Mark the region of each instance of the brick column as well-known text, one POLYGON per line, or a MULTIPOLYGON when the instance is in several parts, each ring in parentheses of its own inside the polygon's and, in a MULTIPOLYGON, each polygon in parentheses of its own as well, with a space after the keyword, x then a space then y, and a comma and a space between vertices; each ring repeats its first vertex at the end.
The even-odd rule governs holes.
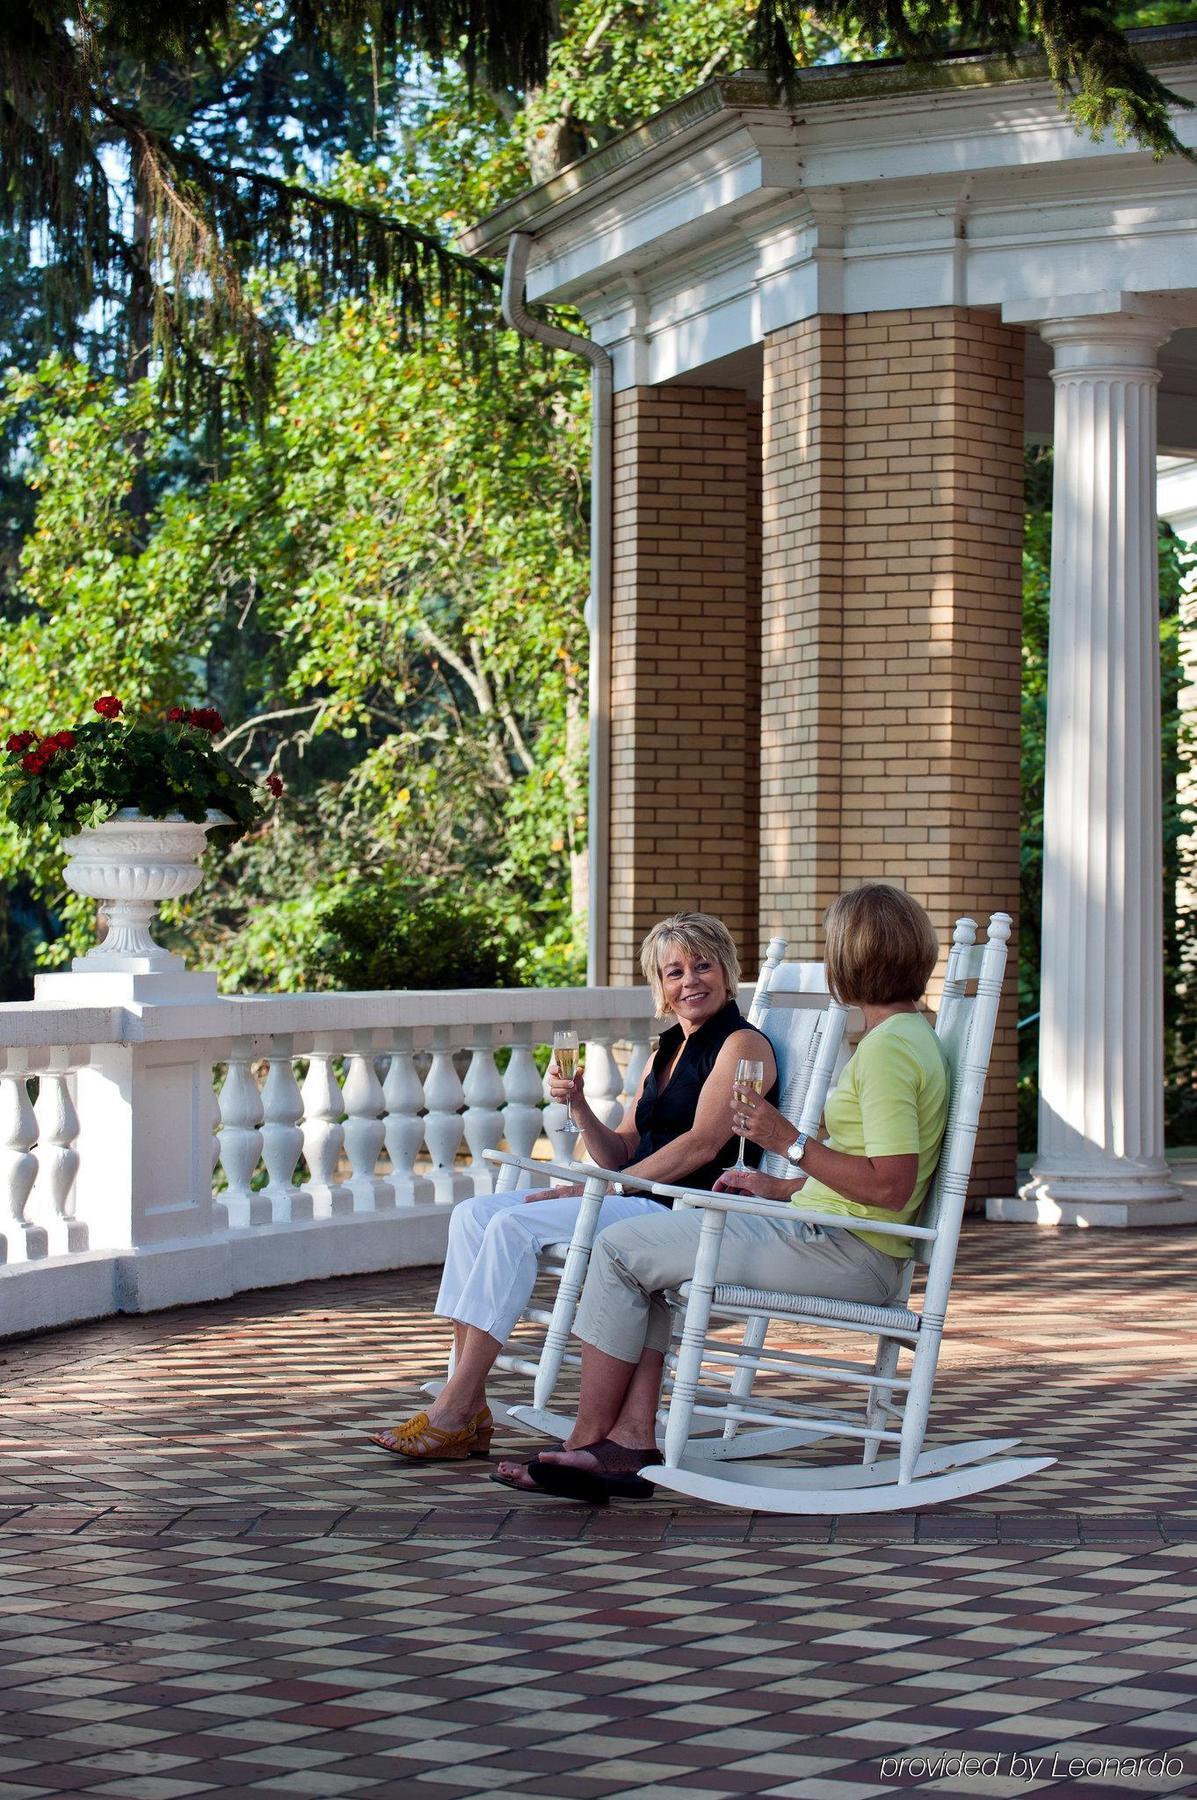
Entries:
MULTIPOLYGON (((763 926, 778 925, 804 953, 818 954, 820 914, 834 893, 868 878, 892 879, 925 901, 945 944, 955 915, 1018 910, 1022 491, 1022 331, 961 307, 812 319, 766 339, 762 737, 763 926)), ((998 1031, 973 1175, 978 1193, 1012 1193, 1015 1170, 1016 991, 1012 969, 998 1031)))
POLYGON ((686 907, 714 912, 728 924, 751 971, 757 948, 757 831, 755 683, 759 680, 759 589, 754 592, 748 522, 754 468, 759 472, 759 443, 745 395, 741 391, 677 386, 631 390, 615 395, 611 703, 611 872, 609 931, 610 979, 615 983, 639 980, 638 946, 646 930, 663 914, 686 907))

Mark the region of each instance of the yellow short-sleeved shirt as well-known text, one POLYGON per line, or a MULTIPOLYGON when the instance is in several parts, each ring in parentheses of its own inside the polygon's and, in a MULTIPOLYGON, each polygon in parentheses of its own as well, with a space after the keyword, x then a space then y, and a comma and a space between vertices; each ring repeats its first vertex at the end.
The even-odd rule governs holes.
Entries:
MULTIPOLYGON (((918 1154, 918 1176, 910 1199, 900 1212, 846 1199, 812 1177, 794 1195, 793 1204, 802 1208, 901 1223, 913 1219, 921 1206, 937 1164, 948 1111, 948 1069, 942 1049, 924 1015, 903 1012, 884 1019, 863 1037, 829 1096, 825 1111, 828 1147, 850 1155, 873 1157, 918 1154)), ((909 1240, 860 1230, 857 1234, 863 1241, 902 1261, 913 1252, 909 1240)))

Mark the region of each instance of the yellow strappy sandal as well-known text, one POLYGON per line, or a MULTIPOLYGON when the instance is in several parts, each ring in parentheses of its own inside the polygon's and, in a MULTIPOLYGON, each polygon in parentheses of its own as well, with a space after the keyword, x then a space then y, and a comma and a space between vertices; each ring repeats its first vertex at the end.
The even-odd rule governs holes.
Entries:
POLYGON ((415 1461, 463 1460, 473 1456, 488 1457, 493 1433, 493 1419, 489 1407, 485 1407, 464 1427, 450 1431, 431 1424, 427 1412, 423 1412, 393 1427, 388 1434, 370 1434, 370 1441, 387 1451, 415 1461))

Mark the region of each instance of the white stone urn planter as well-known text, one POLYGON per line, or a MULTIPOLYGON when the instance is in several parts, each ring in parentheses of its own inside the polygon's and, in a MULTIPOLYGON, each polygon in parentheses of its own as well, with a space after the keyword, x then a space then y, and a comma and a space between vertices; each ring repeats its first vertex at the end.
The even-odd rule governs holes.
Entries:
POLYGON ((63 875, 71 890, 99 901, 109 927, 105 939, 71 964, 75 972, 93 974, 176 974, 185 970, 184 960, 156 944, 150 928, 158 906, 163 900, 180 898, 194 891, 202 879, 199 864, 209 830, 230 822, 224 813, 210 809, 202 823, 191 822, 176 814, 160 819, 146 817, 136 809, 123 808, 111 819, 62 840, 68 858, 63 875))

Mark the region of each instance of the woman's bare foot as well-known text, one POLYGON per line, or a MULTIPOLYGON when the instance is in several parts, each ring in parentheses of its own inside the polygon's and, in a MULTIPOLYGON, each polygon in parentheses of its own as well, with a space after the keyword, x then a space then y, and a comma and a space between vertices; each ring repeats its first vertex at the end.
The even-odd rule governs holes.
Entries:
POLYGON ((650 1448, 624 1444, 611 1438, 606 1438, 593 1445, 572 1449, 541 1452, 538 1460, 581 1469, 594 1473, 614 1475, 635 1474, 645 1465, 659 1463, 662 1459, 655 1445, 650 1448))
POLYGON ((540 1491, 528 1471, 526 1464, 514 1460, 502 1459, 493 1472, 492 1479, 521 1491, 532 1492, 540 1491))

